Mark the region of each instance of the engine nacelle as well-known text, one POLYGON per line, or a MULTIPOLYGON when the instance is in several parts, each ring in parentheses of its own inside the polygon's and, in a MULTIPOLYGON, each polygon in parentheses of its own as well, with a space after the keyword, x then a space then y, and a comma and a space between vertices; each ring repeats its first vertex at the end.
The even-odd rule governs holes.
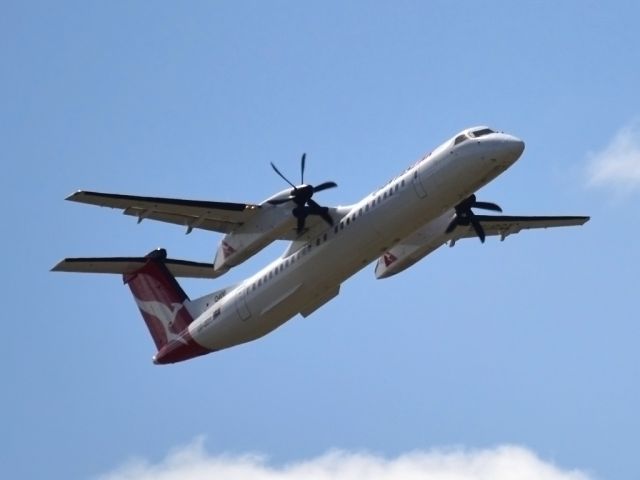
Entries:
POLYGON ((404 239, 399 243, 387 251, 379 258, 375 268, 375 274, 378 279, 386 278, 401 272, 414 264, 444 244, 451 238, 451 234, 445 232, 453 216, 453 211, 449 211, 425 225, 404 239))
POLYGON ((214 262, 214 270, 223 272, 242 263, 280 237, 288 230, 294 228, 295 219, 291 216, 291 209, 287 206, 276 206, 270 205, 265 202, 261 206, 260 212, 249 221, 237 228, 232 232, 224 236, 219 245, 214 262))

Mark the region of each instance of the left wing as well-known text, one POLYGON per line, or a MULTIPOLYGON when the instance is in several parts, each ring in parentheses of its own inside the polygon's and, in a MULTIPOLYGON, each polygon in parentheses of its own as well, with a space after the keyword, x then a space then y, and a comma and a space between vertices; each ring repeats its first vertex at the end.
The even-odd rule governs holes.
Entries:
MULTIPOLYGON (((458 239, 477 237, 477 233, 471 225, 457 225, 453 231, 446 233, 447 226, 451 223, 453 211, 450 211, 426 225, 387 251, 379 258, 375 268, 376 278, 386 278, 396 274, 408 268, 444 244, 454 245, 458 239)), ((586 216, 515 216, 473 215, 481 224, 486 236, 501 236, 502 241, 508 236, 526 229, 534 229, 584 225, 590 218, 586 216)))
POLYGON ((137 217, 139 222, 145 219, 149 219, 186 226, 188 234, 194 228, 198 228, 217 232, 228 233, 251 219, 260 209, 260 205, 250 204, 192 200, 139 196, 83 191, 78 191, 67 197, 67 200, 100 206, 121 209, 124 214, 137 217))
MULTIPOLYGON (((495 236, 499 235, 503 241, 508 235, 519 233, 521 230, 570 226, 581 226, 591 218, 587 216, 513 216, 475 215, 475 217, 481 224, 487 236, 495 236)), ((451 241, 454 242, 462 238, 468 238, 477 236, 473 228, 470 226, 458 226, 451 234, 451 241)))

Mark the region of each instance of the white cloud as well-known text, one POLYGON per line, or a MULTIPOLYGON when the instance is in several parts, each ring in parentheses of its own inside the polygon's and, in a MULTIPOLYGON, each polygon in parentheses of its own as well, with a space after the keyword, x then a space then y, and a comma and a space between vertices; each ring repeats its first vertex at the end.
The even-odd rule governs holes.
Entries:
POLYGON ((596 186, 611 187, 620 193, 629 193, 636 189, 640 189, 640 122, 634 122, 618 131, 611 142, 601 151, 590 155, 590 160, 587 168, 588 182, 589 186, 596 186))
POLYGON ((155 464, 144 461, 133 461, 101 477, 100 480, 206 480, 214 479, 235 480, 361 480, 527 480, 586 480, 590 478, 587 474, 576 470, 564 470, 540 459, 533 453, 525 448, 514 446, 504 446, 482 450, 448 450, 416 451, 393 458, 386 458, 373 454, 335 451, 313 458, 279 466, 270 465, 265 457, 257 455, 247 455, 233 456, 208 454, 203 447, 203 439, 199 438, 189 445, 175 450, 163 460, 155 464))

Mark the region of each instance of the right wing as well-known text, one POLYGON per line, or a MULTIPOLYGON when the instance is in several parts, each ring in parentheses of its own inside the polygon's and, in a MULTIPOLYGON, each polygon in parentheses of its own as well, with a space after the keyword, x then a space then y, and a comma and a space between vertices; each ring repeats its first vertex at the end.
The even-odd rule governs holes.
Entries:
POLYGON ((260 211, 261 206, 253 204, 204 201, 128 195, 83 191, 78 191, 67 197, 67 200, 82 203, 106 207, 121 209, 124 214, 137 217, 139 222, 146 218, 150 219, 185 226, 189 234, 193 228, 198 228, 217 232, 228 233, 247 221, 260 211))
MULTIPOLYGON (((137 217, 139 224, 143 219, 148 219, 185 226, 188 234, 195 228, 228 234, 266 210, 258 204, 252 204, 191 200, 158 197, 151 197, 84 191, 80 190, 67 197, 69 201, 119 209, 126 215, 137 217)), ((316 215, 310 215, 307 220, 305 239, 326 227, 325 221, 316 215)), ((295 220, 291 215, 290 228, 280 235, 277 239, 294 241, 301 238, 297 232, 295 220)), ((339 222, 342 217, 348 213, 350 207, 329 207, 329 213, 335 222, 339 222)))

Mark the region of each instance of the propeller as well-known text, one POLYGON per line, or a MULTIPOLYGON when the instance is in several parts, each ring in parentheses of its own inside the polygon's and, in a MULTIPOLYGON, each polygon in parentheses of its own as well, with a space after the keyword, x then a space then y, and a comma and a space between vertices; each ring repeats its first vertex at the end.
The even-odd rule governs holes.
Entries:
POLYGON ((481 242, 484 243, 486 235, 484 229, 471 208, 477 208, 501 212, 503 211, 496 203, 477 201, 476 197, 473 193, 472 195, 458 204, 455 208, 455 216, 446 229, 446 233, 451 233, 459 226, 467 226, 471 225, 481 242))
POLYGON ((288 202, 292 202, 296 205, 292 211, 293 216, 297 219, 297 234, 302 233, 305 227, 306 219, 309 215, 315 215, 319 216, 327 223, 332 226, 334 222, 332 217, 328 213, 329 209, 320 205, 312 199, 313 194, 331 188, 337 187, 336 183, 332 181, 327 181, 315 186, 309 185, 304 183, 304 175, 306 163, 306 152, 301 156, 301 184, 296 186, 280 172, 273 162, 270 162, 273 169, 280 177, 292 187, 292 189, 287 196, 270 200, 269 203, 273 205, 280 205, 288 202))

